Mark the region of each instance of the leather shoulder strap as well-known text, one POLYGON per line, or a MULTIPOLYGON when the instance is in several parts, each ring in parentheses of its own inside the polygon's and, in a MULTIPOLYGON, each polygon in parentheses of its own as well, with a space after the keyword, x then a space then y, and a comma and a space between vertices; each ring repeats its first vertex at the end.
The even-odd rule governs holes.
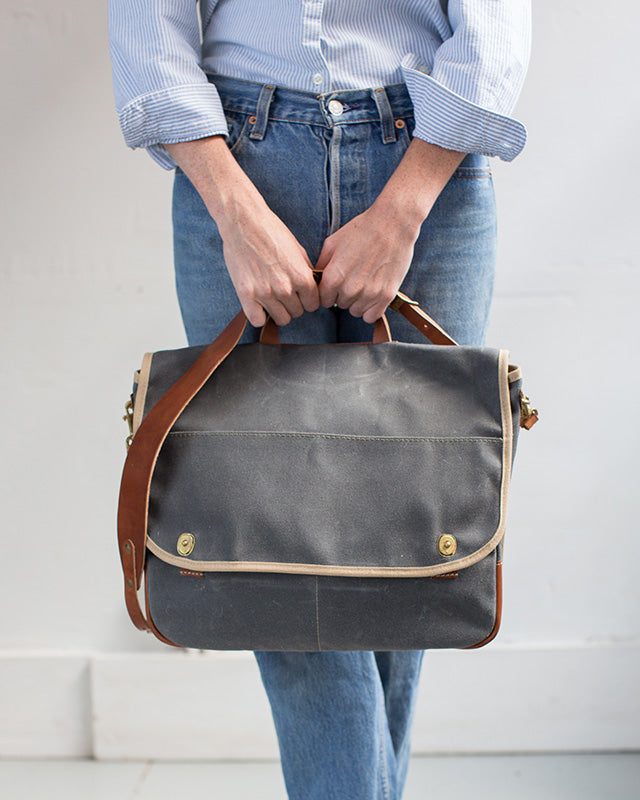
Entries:
POLYGON ((457 345, 457 342, 447 334, 445 330, 420 308, 416 301, 412 300, 399 291, 389 307, 401 314, 434 344, 441 345, 457 345))
POLYGON ((239 341, 247 323, 244 313, 240 312, 216 339, 212 344, 207 347, 194 363, 170 388, 153 407, 143 420, 133 439, 126 458, 121 482, 118 512, 118 541, 125 582, 125 599, 128 611, 134 625, 142 630, 151 630, 151 626, 145 618, 140 606, 137 593, 141 586, 144 563, 149 494, 152 475, 160 449, 169 431, 182 411, 219 365, 229 354, 239 341))

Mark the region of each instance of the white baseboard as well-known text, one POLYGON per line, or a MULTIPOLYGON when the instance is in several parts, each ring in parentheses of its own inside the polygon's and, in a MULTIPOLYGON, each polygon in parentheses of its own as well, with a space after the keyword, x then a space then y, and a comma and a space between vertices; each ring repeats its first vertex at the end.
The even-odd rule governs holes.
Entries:
POLYGON ((84 757, 92 755, 89 659, 83 655, 61 654, 38 652, 9 653, 0 651, 0 757, 84 757))
MULTIPOLYGON (((253 658, 245 653, 168 652, 164 653, 82 654, 0 653, 0 757, 80 757, 92 755, 101 759, 257 759, 277 757, 277 748, 268 707, 253 658)), ((426 656, 414 730, 415 753, 601 751, 640 749, 640 647, 619 645, 534 647, 524 648, 493 645, 482 650, 430 652, 426 656)))
POLYGON ((178 653, 163 655, 117 656, 95 659, 92 671, 92 690, 94 710, 94 749, 96 757, 102 759, 134 758, 139 759, 223 759, 236 758, 257 759, 278 757, 277 746, 268 705, 253 656, 249 653, 178 653))
POLYGON ((522 648, 490 647, 482 650, 462 652, 446 651, 429 653, 424 667, 413 741, 415 750, 424 753, 469 752, 533 752, 634 750, 640 748, 640 648, 623 646, 522 648))

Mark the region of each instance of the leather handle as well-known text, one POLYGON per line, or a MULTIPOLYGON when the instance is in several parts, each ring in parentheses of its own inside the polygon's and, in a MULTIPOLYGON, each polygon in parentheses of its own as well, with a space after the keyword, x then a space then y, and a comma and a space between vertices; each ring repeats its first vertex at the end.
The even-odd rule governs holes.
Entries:
MULTIPOLYGON (((188 370, 175 382, 146 415, 134 436, 125 461, 121 482, 118 510, 118 542, 125 584, 125 600, 131 620, 137 628, 154 632, 162 638, 151 620, 147 620, 140 606, 138 592, 141 586, 146 553, 146 538, 150 487, 155 464, 164 441, 179 415, 237 344, 245 330, 247 319, 241 310, 222 332, 201 354, 188 370)), ((390 307, 401 314, 436 345, 457 345, 442 328, 405 295, 398 293, 390 307)), ((385 341, 391 340, 388 325, 385 318, 383 324, 385 341)))
MULTIPOLYGON (((372 339, 373 344, 383 343, 392 341, 391 331, 386 316, 384 315, 374 323, 372 339)), ((267 317, 266 322, 261 331, 259 341, 263 344, 277 345, 280 341, 279 334, 279 327, 271 317, 267 317)))

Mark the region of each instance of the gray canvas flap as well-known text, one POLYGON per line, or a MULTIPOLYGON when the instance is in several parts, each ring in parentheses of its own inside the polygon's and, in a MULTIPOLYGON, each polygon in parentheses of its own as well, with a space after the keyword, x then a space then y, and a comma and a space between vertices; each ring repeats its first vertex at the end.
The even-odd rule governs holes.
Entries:
MULTIPOLYGON (((476 562, 497 546, 503 532, 513 434, 506 351, 469 347, 440 347, 392 342, 383 344, 301 345, 243 345, 235 348, 181 415, 162 447, 153 476, 149 509, 148 547, 164 561, 192 569, 214 571, 244 570, 403 576, 444 573, 476 562), (440 554, 437 544, 443 533, 455 535, 458 550, 450 558, 440 554), (185 531, 193 535, 194 547, 188 556, 179 555, 176 542, 185 531)), ((144 404, 145 414, 201 351, 201 347, 153 354, 144 404)))

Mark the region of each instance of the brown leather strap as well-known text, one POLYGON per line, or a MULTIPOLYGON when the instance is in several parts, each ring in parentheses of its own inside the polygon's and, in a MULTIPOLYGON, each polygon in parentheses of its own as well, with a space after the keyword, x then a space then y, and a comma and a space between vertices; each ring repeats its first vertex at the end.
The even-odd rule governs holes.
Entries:
POLYGON ((374 328, 372 342, 374 344, 384 343, 393 341, 388 321, 385 314, 374 323, 374 328))
MULTIPOLYGON (((146 540, 149 494, 154 467, 161 447, 176 419, 216 369, 234 348, 240 339, 248 321, 244 313, 240 311, 213 343, 206 348, 190 368, 178 379, 145 416, 131 443, 122 474, 118 512, 118 541, 125 583, 125 601, 131 620, 138 629, 156 632, 152 622, 146 618, 140 606, 138 592, 141 586, 146 550, 146 540)), ((456 345, 454 341, 408 297, 399 293, 390 307, 402 314, 419 330, 435 344, 456 345)), ((386 318, 377 328, 374 337, 383 336, 382 342, 391 340, 386 318)))
MULTIPOLYGON (((419 307, 418 303, 399 291, 389 307, 402 315, 417 329, 434 344, 456 346, 457 342, 451 337, 446 332, 441 326, 419 307)), ((260 343, 279 344, 278 326, 270 317, 261 331, 260 343)), ((375 323, 373 343, 379 343, 385 341, 391 341, 391 335, 385 314, 375 323), (384 325, 389 334, 383 334, 379 324, 384 325)), ((317 281, 322 272, 314 269, 314 274, 317 281)))
POLYGON ((412 324, 428 338, 433 344, 442 345, 457 345, 457 342, 449 336, 443 328, 438 324, 418 306, 417 302, 412 300, 402 293, 398 292, 394 300, 389 307, 400 313, 412 324))
POLYGON ((265 344, 276 345, 280 343, 279 332, 279 327, 271 317, 267 316, 266 322, 262 328, 259 339, 260 343, 265 344))
POLYGON ((211 345, 207 347, 194 363, 170 388, 153 407, 143 420, 131 443, 123 471, 118 510, 118 540, 125 582, 125 598, 129 614, 135 626, 143 630, 152 629, 140 608, 137 593, 141 585, 145 556, 148 504, 151 479, 160 449, 169 431, 182 411, 219 365, 231 352, 241 337, 247 322, 244 312, 240 312, 211 345))

